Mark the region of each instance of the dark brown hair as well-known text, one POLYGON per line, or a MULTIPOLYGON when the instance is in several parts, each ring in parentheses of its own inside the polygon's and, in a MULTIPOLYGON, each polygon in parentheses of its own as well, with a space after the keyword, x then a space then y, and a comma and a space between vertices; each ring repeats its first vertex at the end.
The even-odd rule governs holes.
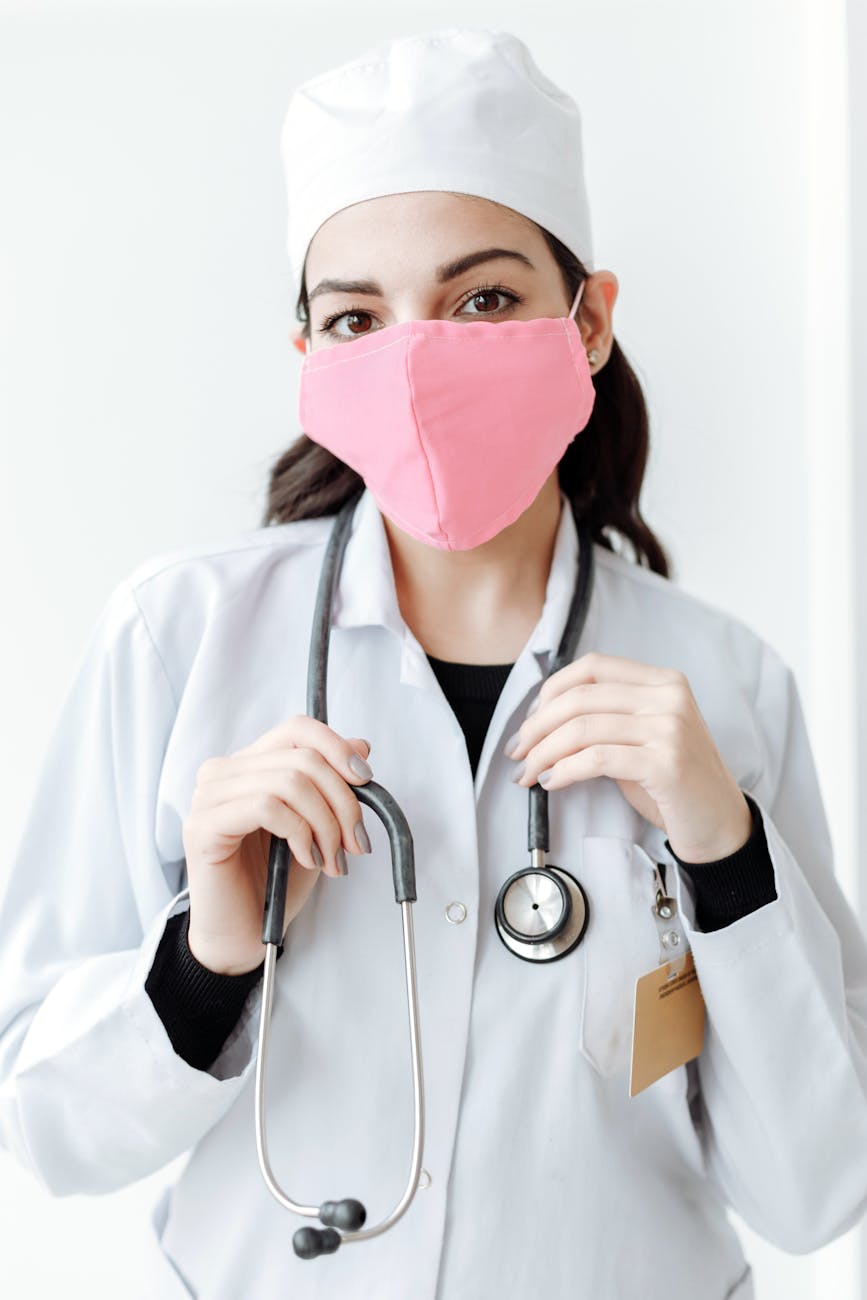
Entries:
MULTIPOLYGON (((589 523, 593 540, 611 551, 617 550, 604 530, 614 531, 630 541, 636 563, 670 578, 670 562, 665 550, 640 513, 639 498, 649 453, 649 417, 640 384, 615 338, 607 362, 592 376, 596 394, 590 421, 568 447, 558 465, 559 486, 574 503, 580 516, 589 523)), ((346 500, 364 488, 362 476, 302 432, 276 461, 270 471, 267 505, 261 524, 265 526, 336 513, 346 500)), ((588 273, 579 259, 554 235, 539 227, 560 269, 569 302, 588 273)), ((307 338, 310 331, 306 281, 303 277, 295 312, 307 338)))

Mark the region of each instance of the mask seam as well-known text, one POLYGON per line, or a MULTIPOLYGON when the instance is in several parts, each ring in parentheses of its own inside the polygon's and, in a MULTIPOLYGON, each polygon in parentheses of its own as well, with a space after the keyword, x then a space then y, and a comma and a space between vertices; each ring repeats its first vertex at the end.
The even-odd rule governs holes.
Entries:
MULTIPOLYGON (((573 361, 573 365, 577 365, 579 355, 583 354, 585 364, 589 365, 586 352, 582 345, 579 353, 580 330, 579 333, 579 339, 576 341, 571 332, 565 324, 565 319, 564 322, 563 331, 567 339, 573 361)), ((578 384, 579 398, 581 395, 581 387, 580 380, 576 374, 576 383, 578 384)), ((592 375, 590 375, 591 383, 595 398, 595 386, 592 382, 592 375)), ((583 427, 586 427, 586 421, 583 427)), ((575 323, 577 328, 577 320, 575 323)))
MULTIPOLYGON (((431 471, 429 454, 421 432, 421 427, 417 416, 415 394, 409 363, 410 346, 407 346, 405 357, 405 369, 413 421, 419 445, 423 453, 435 507, 438 529, 443 536, 447 536, 443 527, 441 512, 434 480, 431 471)), ((407 337, 412 338, 411 334, 407 337)))
MULTIPOLYGON (((315 374, 318 369, 323 369, 331 365, 343 364, 363 359, 363 357, 371 356, 399 345, 407 338, 411 338, 415 335, 410 333, 399 339, 395 339, 368 352, 351 356, 336 356, 331 359, 330 350, 316 354, 317 356, 328 357, 327 362, 323 361, 319 366, 309 368, 310 374, 315 374)), ((553 330, 531 336, 542 338, 559 336, 561 331, 553 330)), ((457 338, 450 338, 443 336, 437 336, 437 342, 457 343, 461 340, 457 338)), ((570 339, 570 345, 574 345, 574 341, 570 339)))
MULTIPOLYGON (((424 453, 426 466, 431 483, 432 494, 436 505, 437 519, 441 533, 447 536, 442 526, 441 516, 434 482, 431 474, 428 454, 421 433, 416 411, 413 388, 408 365, 409 348, 407 347, 406 370, 414 423, 420 445, 424 453)), ((559 328, 538 337, 566 337, 573 363, 577 357, 577 344, 565 323, 565 318, 557 318, 561 323, 559 328)), ((523 495, 523 491, 515 496, 509 504, 491 521, 472 535, 471 541, 485 532, 491 523, 497 524, 500 519, 508 516, 523 495)), ((397 515, 393 516, 414 535, 414 525, 409 527, 409 521, 403 521, 397 515)), ((580 382, 576 374, 580 397, 580 382)), ((448 341, 460 341, 456 339, 448 341)))
MULTIPOLYGON (((417 536, 417 525, 405 520, 392 508, 388 513, 391 518, 413 536, 417 536)), ((507 507, 496 516, 492 522, 496 524, 512 510, 517 502, 521 499, 520 495, 515 497, 507 507)), ((470 547, 452 548, 453 549, 470 549, 476 538, 486 531, 487 526, 477 530, 472 536, 470 547)))
MULTIPOLYGON (((419 337, 418 332, 411 331, 400 338, 392 340, 370 351, 355 355, 330 358, 328 364, 340 364, 354 360, 358 361, 406 342, 405 370, 413 422, 418 444, 423 454, 440 534, 448 540, 448 536, 443 526, 441 510, 434 478, 431 472, 430 458, 418 418, 416 396, 409 365, 409 345, 414 337, 419 337)), ((566 324, 570 317, 549 318, 556 321, 558 327, 535 336, 541 338, 565 336, 574 367, 578 358, 578 343, 566 324)), ((496 525, 502 519, 508 516, 523 495, 523 491, 516 495, 509 504, 491 521, 472 535, 470 546, 477 544, 475 539, 485 533, 492 523, 496 525)), ((416 535, 416 525, 392 512, 392 516, 412 535, 416 535)), ((437 341, 462 342, 460 336, 446 337, 439 335, 437 341)), ((575 377, 579 399, 582 395, 580 380, 576 373, 575 377)))
MULTIPOLYGON (((520 501, 523 494, 523 487, 522 492, 513 498, 507 507, 497 514, 494 519, 471 535, 471 544, 475 542, 475 539, 485 532, 491 522, 496 524, 513 510, 516 503, 520 501)), ((416 530, 417 526, 404 518, 391 508, 390 517, 412 535, 417 536, 416 530)), ((468 546, 460 549, 470 549, 468 546)))
POLYGON ((568 341, 573 360, 577 358, 577 343, 572 333, 568 328, 565 322, 571 319, 576 327, 580 339, 580 331, 575 318, 567 317, 564 318, 563 331, 568 341))
POLYGON ((331 365, 337 365, 359 360, 364 356, 370 356, 402 344, 405 337, 412 337, 408 335, 397 339, 393 339, 368 352, 351 356, 344 356, 336 355, 332 357, 330 349, 316 354, 311 353, 310 355, 324 358, 318 366, 309 368, 310 374, 316 374, 317 370, 326 368, 331 365))
MULTIPOLYGON (((430 467, 430 457, 421 430, 421 426, 417 416, 415 394, 409 364, 410 347, 406 348, 405 367, 414 424, 419 444, 425 457, 425 464, 435 505, 438 528, 441 534, 450 540, 444 527, 434 479, 430 467)), ((561 324, 560 328, 539 335, 538 337, 559 337, 565 333, 574 363, 575 355, 574 341, 565 325, 561 324)), ((493 519, 494 523, 507 516, 523 495, 523 490, 493 519)), ((472 540, 485 532, 491 521, 472 535, 472 540)), ((456 338, 448 341, 460 341, 456 338)), ((410 332, 409 339, 414 336, 410 332)), ((383 345, 383 349, 389 345, 383 345)))

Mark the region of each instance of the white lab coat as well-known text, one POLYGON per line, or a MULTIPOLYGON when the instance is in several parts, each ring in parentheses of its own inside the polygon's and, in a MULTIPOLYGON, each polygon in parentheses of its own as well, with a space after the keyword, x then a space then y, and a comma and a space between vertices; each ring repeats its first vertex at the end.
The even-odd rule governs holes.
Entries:
MULTIPOLYGON (((577 654, 593 649, 683 670, 727 766, 761 808, 779 898, 716 933, 696 930, 692 886, 664 847, 665 834, 638 816, 610 778, 584 780, 550 796, 551 861, 572 871, 588 891, 592 918, 583 942, 566 959, 535 967, 510 955, 495 932, 492 909, 502 880, 527 862, 527 791, 516 786, 502 745, 522 720, 564 624, 578 557, 572 510, 562 509, 543 613, 499 697, 473 782, 462 733, 418 642, 400 617, 382 518, 368 490, 357 509, 338 592, 330 647, 328 721, 341 734, 368 738, 374 775, 399 801, 413 832, 418 881, 415 921, 427 1120, 423 1165, 430 1181, 391 1231, 310 1262, 295 1258, 290 1236, 303 1223, 271 1198, 256 1163, 253 1103, 261 981, 212 1068, 200 1072, 176 1055, 143 986, 167 917, 188 906, 182 833, 200 762, 233 751, 304 707, 311 612, 331 517, 248 531, 219 546, 191 547, 144 562, 113 590, 87 644, 49 747, 0 911, 0 1141, 53 1195, 108 1193, 193 1150, 178 1182, 154 1204, 149 1299, 472 1300, 582 1296, 613 1300, 742 1300, 753 1295, 751 1271, 724 1208, 728 1202, 756 1232, 790 1253, 811 1252, 855 1224, 867 1207, 867 943, 834 875, 830 839, 794 676, 778 654, 742 622, 597 544, 594 592, 577 654), (633 981, 658 963, 650 863, 662 860, 679 902, 708 1013, 702 1056, 628 1097, 633 981), (467 906, 462 924, 445 919, 450 901, 467 906)), ((307 1203, 354 1195, 376 1223, 398 1201, 409 1169, 412 1110, 400 912, 394 901, 386 833, 371 809, 363 809, 374 852, 350 859, 348 878, 320 877, 279 962, 269 1061, 268 1132, 272 1167, 291 1197, 307 1203)))

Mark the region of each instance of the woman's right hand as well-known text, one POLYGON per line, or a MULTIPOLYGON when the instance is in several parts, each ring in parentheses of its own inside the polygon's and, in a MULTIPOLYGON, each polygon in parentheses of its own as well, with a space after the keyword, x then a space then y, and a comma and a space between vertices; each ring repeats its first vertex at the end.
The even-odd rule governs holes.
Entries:
POLYGON ((253 743, 225 757, 208 758, 199 768, 190 812, 183 825, 190 903, 188 942, 191 953, 203 965, 218 973, 241 974, 261 965, 264 955, 262 931, 270 840, 274 833, 287 841, 292 855, 282 933, 302 908, 321 873, 336 877, 346 874, 345 851, 357 854, 370 851, 359 802, 350 786, 365 783, 373 775, 365 762, 370 746, 362 739, 344 739, 327 725, 305 715, 295 715, 262 735, 253 743))

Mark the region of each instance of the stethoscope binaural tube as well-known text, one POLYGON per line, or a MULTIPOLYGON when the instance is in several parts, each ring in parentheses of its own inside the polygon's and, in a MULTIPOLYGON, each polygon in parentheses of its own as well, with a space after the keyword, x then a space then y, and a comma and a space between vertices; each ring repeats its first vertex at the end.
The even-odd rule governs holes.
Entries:
MULTIPOLYGON (((396 801, 383 786, 371 780, 362 786, 352 786, 356 797, 380 817, 388 834, 392 860, 395 900, 401 906, 414 1100, 414 1127, 410 1171, 404 1193, 392 1211, 374 1227, 363 1228, 367 1212, 361 1202, 351 1198, 325 1202, 320 1206, 302 1205, 292 1200, 277 1183, 268 1159, 265 1126, 265 1079, 270 1022, 274 993, 277 949, 281 942, 291 854, 286 839, 271 835, 262 938, 266 948, 256 1074, 255 1117, 259 1163, 266 1185, 281 1205, 298 1214, 319 1219, 325 1228, 303 1227, 294 1232, 293 1245, 296 1255, 307 1259, 334 1252, 342 1243, 366 1240, 387 1231, 405 1212, 417 1191, 423 1153, 425 1111, 414 938, 411 907, 417 899, 412 835, 405 817, 396 801)), ((357 494, 345 503, 338 514, 327 543, 314 611, 308 668, 307 715, 327 723, 326 696, 328 650, 334 590, 355 507, 361 494, 357 494)))

